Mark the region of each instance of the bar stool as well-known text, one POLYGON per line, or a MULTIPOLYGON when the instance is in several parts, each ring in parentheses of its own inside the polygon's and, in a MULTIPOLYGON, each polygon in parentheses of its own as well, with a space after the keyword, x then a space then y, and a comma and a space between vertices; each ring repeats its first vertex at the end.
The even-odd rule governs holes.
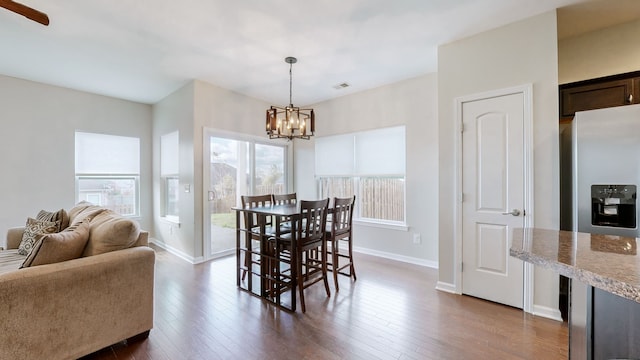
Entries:
POLYGON ((282 235, 280 238, 272 238, 276 255, 290 252, 292 260, 292 277, 296 278, 299 293, 302 312, 306 312, 304 289, 320 281, 324 282, 326 293, 330 297, 330 291, 327 276, 327 247, 324 228, 326 228, 329 198, 323 200, 311 201, 300 200, 300 215, 296 220, 296 248, 292 248, 291 239, 292 233, 282 235))
MULTIPOLYGON (((274 205, 291 205, 297 203, 297 197, 296 193, 291 193, 287 194, 272 194, 272 201, 274 205)), ((289 218, 283 218, 280 222, 280 227, 282 232, 291 232, 291 224, 289 218)))
POLYGON ((296 193, 291 193, 287 194, 273 194, 272 197, 272 201, 274 205, 276 205, 295 204, 297 201, 297 197, 296 193))
MULTIPOLYGON (((259 257, 260 259, 259 243, 256 247, 252 246, 254 241, 261 242, 260 233, 260 229, 256 215, 247 213, 243 213, 245 230, 245 243, 239 248, 243 251, 245 251, 244 267, 242 275, 242 280, 244 280, 247 274, 251 269, 251 265, 254 264, 259 266, 260 264, 259 257)), ((246 209, 261 206, 270 206, 272 203, 272 195, 258 195, 256 196, 241 196, 241 200, 242 208, 246 209)), ((267 219, 267 222, 265 226, 265 234, 270 234, 274 233, 273 225, 271 219, 267 219)))
POLYGON ((353 255, 352 228, 352 221, 355 202, 355 195, 350 198, 334 198, 331 218, 331 222, 326 225, 325 233, 326 239, 331 245, 328 251, 331 255, 331 261, 328 265, 329 270, 332 271, 336 290, 339 291, 338 278, 338 274, 353 277, 354 281, 357 280, 354 266, 353 255), (340 252, 340 242, 347 243, 347 253, 340 252), (350 268, 348 272, 344 271, 346 268, 350 268), (341 263, 340 259, 347 259, 341 263))

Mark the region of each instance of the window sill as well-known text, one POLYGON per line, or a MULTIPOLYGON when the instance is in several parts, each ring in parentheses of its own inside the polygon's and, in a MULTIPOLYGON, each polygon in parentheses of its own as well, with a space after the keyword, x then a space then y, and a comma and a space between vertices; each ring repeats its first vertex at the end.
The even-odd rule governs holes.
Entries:
POLYGON ((181 225, 178 217, 170 216, 164 216, 166 217, 161 217, 160 219, 165 222, 176 225, 179 227, 181 225))
POLYGON ((393 230, 404 231, 408 231, 409 227, 405 224, 400 224, 388 223, 378 222, 363 220, 358 220, 354 219, 353 222, 354 225, 359 225, 371 227, 381 228, 393 230))

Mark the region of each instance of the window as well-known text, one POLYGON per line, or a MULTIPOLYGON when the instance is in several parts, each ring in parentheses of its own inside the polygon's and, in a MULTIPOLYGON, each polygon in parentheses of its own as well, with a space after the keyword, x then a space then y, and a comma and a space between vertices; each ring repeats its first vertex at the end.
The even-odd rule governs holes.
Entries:
POLYGON ((162 203, 161 212, 161 216, 174 220, 179 220, 179 132, 177 131, 161 136, 160 147, 160 173, 162 185, 161 194, 162 203))
POLYGON ((285 147, 278 145, 269 145, 256 143, 254 154, 255 161, 254 182, 254 189, 253 194, 257 195, 262 194, 284 194, 286 189, 285 174, 285 168, 286 158, 285 147))
POLYGON ((76 186, 76 201, 88 201, 96 205, 105 207, 125 216, 137 216, 139 212, 139 179, 140 157, 140 143, 139 138, 80 132, 75 132, 75 164, 76 186))
POLYGON ((316 175, 318 181, 320 197, 347 197, 356 195, 355 220, 398 225, 405 225, 405 126, 399 126, 362 132, 317 138, 315 143, 316 175))
POLYGON ((287 150, 287 145, 259 143, 251 140, 247 141, 224 137, 212 137, 210 139, 211 182, 210 187, 217 198, 226 199, 223 203, 222 207, 227 209, 235 205, 240 195, 282 194, 286 192, 287 178, 286 170, 287 150))

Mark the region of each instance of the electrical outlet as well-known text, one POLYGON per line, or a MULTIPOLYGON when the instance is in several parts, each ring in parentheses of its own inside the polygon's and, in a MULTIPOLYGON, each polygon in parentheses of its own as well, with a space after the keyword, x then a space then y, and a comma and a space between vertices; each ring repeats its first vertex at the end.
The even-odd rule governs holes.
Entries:
POLYGON ((421 237, 420 233, 414 233, 413 236, 413 243, 416 244, 420 244, 421 242, 421 237))

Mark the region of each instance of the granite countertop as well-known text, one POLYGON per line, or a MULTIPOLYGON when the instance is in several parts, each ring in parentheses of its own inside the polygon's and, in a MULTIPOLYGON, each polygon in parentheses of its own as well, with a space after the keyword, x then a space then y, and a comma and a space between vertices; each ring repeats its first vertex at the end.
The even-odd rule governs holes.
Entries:
POLYGON ((637 253, 638 243, 638 238, 594 234, 532 228, 513 229, 512 245, 510 251, 511 256, 515 257, 542 267, 550 269, 570 278, 575 279, 589 285, 640 303, 640 257, 637 253))

